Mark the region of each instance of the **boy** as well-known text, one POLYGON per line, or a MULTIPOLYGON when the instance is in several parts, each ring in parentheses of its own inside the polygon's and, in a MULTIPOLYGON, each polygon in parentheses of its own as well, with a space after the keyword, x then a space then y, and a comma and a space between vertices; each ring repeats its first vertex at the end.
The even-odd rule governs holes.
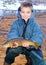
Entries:
POLYGON ((25 2, 23 3, 22 3, 19 10, 21 11, 19 11, 20 17, 17 19, 19 20, 17 20, 12 24, 11 29, 8 35, 7 39, 8 41, 15 38, 19 38, 23 37, 21 38, 26 39, 34 42, 34 43, 39 45, 38 49, 36 50, 34 46, 30 46, 25 43, 27 42, 23 42, 22 47, 18 47, 18 43, 15 42, 13 48, 11 48, 7 49, 5 60, 4 65, 11 65, 14 61, 15 57, 19 55, 20 54, 25 54, 25 56, 29 58, 31 60, 32 64, 33 65, 44 65, 43 55, 42 54, 41 49, 42 41, 43 41, 42 37, 42 33, 38 24, 35 22, 33 17, 32 16, 32 4, 30 3, 25 2), (33 53, 32 55, 32 51, 33 49, 33 53))

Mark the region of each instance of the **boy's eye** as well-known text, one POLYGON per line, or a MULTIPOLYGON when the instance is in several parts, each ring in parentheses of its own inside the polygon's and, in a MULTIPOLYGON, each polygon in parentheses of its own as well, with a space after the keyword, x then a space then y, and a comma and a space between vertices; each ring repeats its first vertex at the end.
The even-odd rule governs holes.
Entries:
POLYGON ((26 12, 29 13, 31 12, 26 12))
POLYGON ((22 13, 24 13, 23 10, 22 13))

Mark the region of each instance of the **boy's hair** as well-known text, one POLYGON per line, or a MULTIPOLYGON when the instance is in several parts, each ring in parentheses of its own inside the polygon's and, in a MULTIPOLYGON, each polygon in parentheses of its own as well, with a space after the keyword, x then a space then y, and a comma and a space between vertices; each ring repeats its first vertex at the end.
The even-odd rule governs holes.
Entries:
POLYGON ((21 6, 26 7, 32 7, 32 3, 27 2, 23 2, 22 4, 21 2, 21 6))
MULTIPOLYGON (((21 8, 24 7, 30 7, 31 9, 33 8, 32 3, 26 2, 21 3, 21 6, 19 7, 19 11, 21 11, 21 8)), ((32 11, 33 11, 34 10, 32 10, 32 11)))

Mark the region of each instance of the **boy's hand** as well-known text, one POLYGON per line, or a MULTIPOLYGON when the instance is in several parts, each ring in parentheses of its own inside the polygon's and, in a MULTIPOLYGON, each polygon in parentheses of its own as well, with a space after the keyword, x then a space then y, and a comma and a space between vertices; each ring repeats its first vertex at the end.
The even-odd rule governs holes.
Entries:
POLYGON ((23 41, 22 46, 27 48, 28 47, 30 46, 25 42, 24 43, 23 41))
POLYGON ((18 47, 18 43, 16 41, 14 44, 13 42, 13 47, 11 48, 15 48, 18 47))

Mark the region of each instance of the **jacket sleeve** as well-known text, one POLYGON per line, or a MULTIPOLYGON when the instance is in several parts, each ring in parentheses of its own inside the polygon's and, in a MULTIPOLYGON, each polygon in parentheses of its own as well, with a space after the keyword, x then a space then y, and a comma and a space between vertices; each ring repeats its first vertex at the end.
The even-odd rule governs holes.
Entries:
POLYGON ((12 39, 20 37, 19 36, 17 25, 18 26, 17 21, 16 20, 11 26, 11 28, 7 36, 7 39, 8 41, 12 39))
POLYGON ((42 31, 41 30, 39 25, 35 22, 34 24, 33 31, 31 39, 32 41, 39 44, 40 45, 42 45, 43 41, 42 31))

